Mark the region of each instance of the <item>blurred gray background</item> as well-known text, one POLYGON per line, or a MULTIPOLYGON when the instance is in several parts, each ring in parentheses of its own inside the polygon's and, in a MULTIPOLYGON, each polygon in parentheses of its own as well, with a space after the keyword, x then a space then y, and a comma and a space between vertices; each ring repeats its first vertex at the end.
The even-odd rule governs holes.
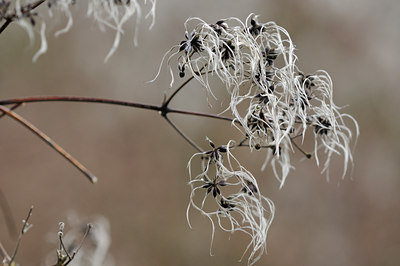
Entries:
MULTIPOLYGON (((133 47, 133 26, 128 28, 115 55, 104 65, 104 59, 113 41, 114 33, 111 29, 102 34, 92 19, 85 17, 86 3, 80 2, 72 9, 76 20, 70 32, 59 37, 48 34, 49 51, 33 64, 31 58, 40 45, 38 38, 30 49, 27 34, 19 26, 11 25, 0 37, 0 99, 34 95, 69 95, 102 97, 158 104, 169 85, 169 74, 165 69, 155 83, 145 83, 154 77, 164 52, 184 38, 183 22, 189 17, 198 16, 211 23, 221 18, 235 16, 243 20, 251 13, 259 14, 262 22, 273 21, 287 29, 297 49, 299 67, 307 74, 322 68, 329 72, 334 82, 334 98, 337 105, 348 105, 344 111, 351 114, 359 121, 361 133, 354 155, 355 165, 352 177, 340 178, 341 164, 333 165, 331 181, 327 181, 313 161, 297 162, 282 190, 269 170, 259 171, 265 154, 255 153, 245 157, 242 162, 258 179, 265 194, 276 203, 276 216, 269 233, 268 252, 258 265, 400 265, 400 201, 399 88, 400 2, 395 0, 372 1, 314 0, 299 1, 281 0, 249 0, 193 1, 159 0, 156 7, 156 25, 148 32, 149 20, 143 20, 140 26, 138 47, 133 47)), ((48 233, 55 239, 59 221, 66 221, 69 212, 74 210, 81 218, 104 214, 110 221, 112 242, 111 253, 118 265, 236 265, 249 240, 240 234, 233 236, 217 231, 213 249, 215 256, 209 257, 211 227, 207 219, 195 213, 192 217, 193 231, 188 227, 185 215, 189 194, 186 165, 194 150, 177 135, 156 113, 106 105, 71 103, 35 103, 19 108, 18 112, 49 135, 96 174, 101 180, 93 186, 73 167, 35 136, 10 118, 4 117, 0 120, 0 188, 6 196, 18 226, 31 205, 35 206, 31 222, 35 225, 24 238, 16 260, 22 265, 40 265, 48 254, 55 251, 57 245, 48 241, 48 233)), ((222 142, 232 129, 224 122, 212 122, 206 119, 174 116, 178 125, 200 144, 206 146, 205 135, 222 142)), ((194 82, 172 103, 174 107, 209 112, 201 87, 194 82)), ((13 250, 16 240, 9 236, 3 213, 0 213, 0 240, 9 251, 13 250)), ((51 33, 63 27, 65 20, 61 17, 47 22, 51 33)), ((44 7, 37 12, 47 12, 44 7)))

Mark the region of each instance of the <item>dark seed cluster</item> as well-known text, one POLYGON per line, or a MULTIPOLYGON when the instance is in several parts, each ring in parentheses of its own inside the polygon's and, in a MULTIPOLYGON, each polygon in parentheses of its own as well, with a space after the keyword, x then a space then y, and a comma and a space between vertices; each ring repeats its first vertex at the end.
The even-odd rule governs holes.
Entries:
POLYGON ((227 152, 227 148, 224 146, 222 146, 216 147, 214 143, 210 140, 209 139, 209 143, 210 145, 213 149, 209 151, 205 152, 204 151, 203 159, 206 159, 212 161, 212 162, 220 160, 222 157, 221 158, 221 153, 225 153, 227 152))
POLYGON ((331 123, 327 120, 323 118, 319 117, 317 118, 318 122, 317 124, 316 124, 314 129, 316 134, 323 135, 329 134, 328 133, 328 132, 331 126, 331 123))
MULTIPOLYGON (((237 186, 239 184, 232 184, 228 183, 225 177, 220 173, 224 172, 222 170, 223 154, 228 152, 227 148, 223 146, 216 147, 214 143, 209 139, 209 143, 212 148, 213 149, 202 153, 202 160, 206 162, 204 163, 205 167, 202 178, 203 182, 202 188, 206 190, 206 194, 212 194, 213 198, 218 199, 217 202, 222 209, 229 212, 234 211, 235 205, 232 201, 234 194, 230 195, 226 197, 222 194, 221 188, 229 185, 233 186, 237 186), (208 178, 208 173, 211 166, 215 167, 217 173, 213 179, 208 178)), ((250 196, 254 196, 254 194, 258 193, 258 188, 253 182, 248 180, 244 180, 241 187, 237 193, 244 193, 250 196)))
MULTIPOLYGON (((181 41, 179 45, 179 51, 183 54, 180 56, 178 65, 179 75, 181 78, 185 77, 185 71, 187 64, 190 64, 194 56, 201 56, 201 52, 204 51, 204 42, 209 41, 217 35, 220 43, 217 47, 212 49, 214 56, 221 59, 225 63, 227 67, 234 69, 234 67, 228 60, 234 57, 238 48, 236 41, 229 32, 231 29, 228 25, 225 20, 220 20, 213 24, 209 24, 207 29, 212 29, 213 33, 205 33, 200 30, 194 30, 189 34, 185 32, 185 40, 181 41)), ((267 48, 265 52, 265 57, 267 60, 270 65, 277 58, 278 54, 274 49, 267 48)), ((254 26, 252 26, 247 29, 251 32, 255 32, 254 26)), ((261 26, 258 26, 261 30, 261 26)))
POLYGON ((205 181, 205 185, 204 185, 201 187, 207 189, 207 194, 209 194, 212 190, 213 197, 216 198, 218 194, 219 196, 221 193, 221 192, 218 186, 226 186, 226 184, 225 180, 221 179, 217 176, 212 180, 214 181, 205 181))

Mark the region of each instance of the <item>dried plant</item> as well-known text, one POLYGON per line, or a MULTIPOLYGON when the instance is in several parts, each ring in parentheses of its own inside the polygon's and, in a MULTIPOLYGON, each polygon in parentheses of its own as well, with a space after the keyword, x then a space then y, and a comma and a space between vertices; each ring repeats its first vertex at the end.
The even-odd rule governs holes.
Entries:
POLYGON ((0 258, 2 258, 2 262, 3 266, 16 266, 18 265, 15 261, 16 256, 18 252, 21 241, 24 235, 33 225, 29 223, 29 220, 32 214, 33 209, 33 205, 29 211, 26 218, 22 220, 23 224, 22 228, 19 234, 16 246, 12 255, 10 256, 7 252, 6 250, 0 242, 0 258))
MULTIPOLYGON (((108 253, 111 242, 108 220, 104 217, 99 217, 93 220, 89 223, 84 222, 76 217, 76 215, 71 215, 69 218, 69 223, 72 228, 68 233, 64 233, 65 224, 61 221, 59 224, 58 238, 59 246, 56 253, 57 255, 57 260, 56 264, 52 263, 51 265, 57 266, 76 265, 87 265, 98 266, 105 265, 110 266, 114 264, 108 253)), ((51 261, 54 261, 54 254, 53 252, 47 257, 45 265, 50 265, 51 261)))
MULTIPOLYGON (((295 47, 285 29, 272 22, 259 24, 254 15, 250 15, 244 24, 236 18, 221 20, 214 24, 209 24, 197 18, 192 18, 186 21, 186 40, 175 46, 168 54, 168 66, 172 67, 171 60, 176 57, 180 76, 184 78, 186 69, 203 85, 208 96, 214 96, 213 91, 209 84, 210 76, 215 76, 223 82, 231 99, 225 110, 234 116, 233 125, 240 131, 247 142, 250 150, 269 147, 268 161, 272 166, 274 172, 282 187, 291 168, 290 155, 293 150, 293 146, 298 147, 293 139, 300 138, 304 141, 307 129, 313 131, 315 146, 314 152, 317 165, 319 164, 318 152, 322 151, 326 156, 323 171, 329 175, 329 163, 333 154, 343 155, 344 161, 343 177, 346 173, 348 164, 352 162, 350 144, 352 133, 343 121, 347 118, 352 121, 358 134, 357 124, 351 116, 340 112, 340 108, 334 104, 332 81, 327 72, 321 70, 305 76, 296 65, 295 47), (189 24, 195 24, 194 29, 189 29, 189 24)), ((312 155, 305 154, 308 159, 312 155)))
MULTIPOLYGON (((94 183, 97 179, 89 171, 42 132, 13 111, 23 103, 58 101, 67 101, 111 104, 156 111, 197 151, 188 162, 190 197, 187 212, 187 218, 190 226, 190 213, 193 208, 209 219, 212 226, 212 241, 216 227, 230 233, 241 232, 249 236, 250 240, 243 255, 247 254, 247 265, 253 265, 266 251, 268 230, 274 218, 275 208, 273 202, 265 196, 252 173, 243 166, 234 154, 235 149, 247 148, 249 152, 266 150, 266 158, 263 169, 269 166, 283 188, 292 166, 294 152, 300 152, 307 159, 314 157, 317 165, 323 164, 321 171, 329 178, 329 168, 332 157, 336 155, 343 157, 343 179, 353 161, 351 144, 359 135, 357 122, 334 103, 332 80, 327 72, 320 70, 305 75, 296 64, 295 47, 287 30, 273 22, 261 23, 253 13, 243 22, 236 18, 222 19, 212 25, 198 18, 190 18, 185 23, 185 39, 171 48, 164 56, 156 78, 165 65, 171 74, 170 90, 166 92, 163 102, 159 105, 85 97, 48 96, 44 97, 38 96, 0 101, 0 111, 24 125, 72 163, 94 183), (231 122, 232 128, 242 133, 240 139, 227 139, 225 145, 215 145, 208 137, 209 148, 204 149, 177 127, 169 117, 170 112, 231 122), (211 105, 213 101, 218 101, 211 79, 217 79, 223 84, 230 100, 222 114, 210 114, 170 108, 169 104, 180 91, 191 81, 197 81, 204 89, 206 102, 211 105), (313 152, 305 152, 301 146, 310 138, 314 144, 313 152), (176 86, 177 75, 185 81, 176 86), (200 169, 195 175, 193 168, 200 169), (193 167, 199 161, 199 167, 193 167)), ((101 27, 110 27, 116 30, 115 42, 107 58, 116 50, 125 20, 140 9, 134 1, 95 1, 89 2, 89 12, 99 23, 101 27)), ((71 19, 69 8, 75 1, 49 1, 49 8, 57 7, 71 19)), ((19 17, 23 16, 33 25, 34 18, 33 9, 21 4, 16 10, 22 10, 28 8, 29 12, 13 12, 19 17)), ((9 5, 3 0, 0 9, 4 18, 9 5)), ((56 34, 62 33, 70 28, 70 21, 65 28, 56 34)), ((64 248, 67 258, 72 258, 64 248)))
POLYGON ((82 246, 83 243, 90 231, 93 225, 89 224, 88 224, 83 237, 79 244, 75 249, 73 245, 72 246, 71 244, 72 248, 68 247, 68 249, 65 244, 63 239, 64 235, 64 228, 65 224, 62 222, 60 222, 59 225, 58 238, 59 236, 59 247, 57 250, 57 262, 52 266, 65 266, 71 263, 74 259, 78 252, 82 246), (70 249, 74 249, 73 251, 69 251, 70 249))
POLYGON ((249 235, 251 240, 247 247, 246 251, 251 249, 248 261, 250 265, 257 261, 266 250, 267 233, 273 219, 275 210, 273 202, 261 194, 256 178, 240 164, 238 160, 233 156, 231 151, 235 144, 231 141, 225 146, 216 147, 210 139, 209 142, 212 150, 194 154, 189 162, 190 184, 191 188, 190 201, 187 211, 187 218, 190 226, 189 216, 189 212, 192 207, 208 218, 212 224, 212 240, 216 224, 224 231, 232 233, 239 231, 249 235), (191 166, 192 160, 196 157, 200 157, 202 164, 201 166, 202 172, 193 177, 191 171, 191 166), (207 200, 212 197, 214 199, 212 204, 207 204, 207 200), (196 192, 203 194, 199 199, 195 197, 196 192), (225 219, 228 223, 223 223, 225 219))
MULTIPOLYGON (((216 148, 215 144, 210 141, 211 151, 196 153, 189 162, 191 192, 189 208, 193 207, 209 218, 214 229, 216 225, 228 232, 242 231, 250 235, 252 250, 248 258, 248 264, 254 264, 266 248, 267 232, 274 215, 274 206, 271 200, 262 195, 255 179, 251 173, 242 166, 232 154, 233 148, 246 146, 251 151, 263 148, 268 149, 264 169, 269 163, 282 188, 290 171, 294 168, 290 162, 296 148, 307 158, 311 158, 313 154, 318 166, 321 152, 325 155, 322 171, 329 179, 329 164, 334 153, 344 157, 343 178, 346 174, 348 166, 353 161, 350 143, 354 135, 345 122, 345 118, 351 121, 356 130, 355 136, 358 136, 358 125, 350 115, 340 112, 340 108, 333 103, 333 90, 331 78, 325 71, 317 71, 306 76, 296 65, 295 47, 287 31, 273 22, 260 24, 252 13, 244 23, 234 17, 218 21, 214 24, 209 24, 198 18, 189 18, 185 24, 185 40, 168 51, 164 57, 172 75, 171 87, 175 81, 173 69, 177 66, 179 77, 184 78, 187 72, 204 87, 208 101, 210 96, 217 100, 209 81, 217 77, 224 85, 231 99, 224 112, 233 116, 231 125, 242 133, 242 139, 229 141, 227 145, 216 148), (314 144, 314 153, 306 153, 300 147, 308 135, 308 131, 313 132, 314 144), (201 166, 202 172, 195 176, 190 172, 193 157, 201 157, 201 166), (216 203, 214 208, 206 210, 205 203, 211 192, 216 203), (239 187, 227 196, 222 193, 222 187, 228 186, 239 187), (206 191, 200 202, 195 202, 195 192, 202 189, 206 191), (222 217, 229 220, 229 228, 221 223, 222 217), (225 155, 226 163, 222 162, 225 155), (301 139, 298 144, 295 139, 301 139)), ((172 95, 181 89, 179 86, 172 95)))
MULTIPOLYGON (((37 7, 45 3, 47 4, 49 14, 51 17, 55 13, 63 13, 67 18, 67 23, 65 27, 55 32, 56 37, 69 31, 73 25, 73 18, 71 8, 80 0, 38 0, 34 2, 27 0, 0 0, 0 23, 4 22, 0 28, 0 34, 14 21, 23 28, 25 29, 32 43, 34 38, 37 21, 41 22, 40 30, 41 48, 34 54, 33 61, 37 61, 40 55, 44 54, 47 50, 46 27, 46 21, 41 14, 35 11, 37 7)), ((109 59, 119 46, 121 35, 124 34, 124 25, 136 16, 136 26, 134 36, 134 44, 137 45, 138 27, 142 17, 142 11, 140 3, 136 0, 89 0, 87 3, 87 15, 95 20, 103 32, 107 27, 116 31, 113 45, 105 58, 105 62, 109 59)), ((149 0, 151 7, 146 17, 152 16, 152 21, 150 28, 154 25, 156 0, 149 0)), ((148 0, 144 0, 145 5, 148 0)))

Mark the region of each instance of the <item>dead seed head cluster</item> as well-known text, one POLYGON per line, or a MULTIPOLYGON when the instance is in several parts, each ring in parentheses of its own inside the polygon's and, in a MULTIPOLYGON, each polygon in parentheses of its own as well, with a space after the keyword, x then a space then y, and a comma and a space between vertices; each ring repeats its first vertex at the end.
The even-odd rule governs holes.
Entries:
MULTIPOLYGON (((275 208, 273 202, 263 194, 254 175, 244 167, 234 155, 235 149, 246 148, 250 151, 266 150, 266 158, 262 168, 270 167, 282 188, 290 172, 295 151, 299 152, 306 158, 314 158, 317 165, 322 164, 322 171, 329 179, 329 168, 333 154, 343 157, 343 179, 352 163, 352 143, 359 135, 357 122, 333 103, 333 83, 328 73, 321 70, 306 75, 298 68, 294 45, 287 31, 273 22, 260 23, 255 15, 251 13, 244 22, 236 18, 222 19, 211 25, 199 18, 191 18, 186 21, 184 39, 169 50, 164 57, 171 76, 170 88, 174 86, 177 76, 185 81, 159 106, 102 99, 70 97, 42 97, 43 101, 59 100, 110 103, 158 111, 177 132, 198 151, 190 159, 188 165, 191 192, 187 212, 187 219, 190 226, 190 214, 193 209, 208 218, 212 226, 212 241, 217 227, 228 233, 241 232, 249 236, 250 240, 242 258, 247 254, 247 265, 253 265, 266 252, 268 230, 274 218, 275 208), (166 115, 171 112, 233 121, 232 126, 242 134, 239 140, 230 140, 219 146, 207 138, 209 147, 205 152, 181 131, 166 115), (223 111, 230 117, 170 109, 168 105, 172 98, 193 78, 204 88, 207 102, 218 101, 211 80, 216 78, 223 84, 230 100, 223 111), (306 153, 301 147, 307 141, 315 144, 312 153, 306 153)), ((116 31, 114 43, 105 60, 117 50, 125 23, 136 15, 136 27, 141 17, 141 9, 137 0, 88 0, 88 15, 98 22, 101 29, 110 28, 116 31)), ((0 0, 0 21, 15 21, 27 31, 30 37, 34 36, 33 29, 39 16, 34 10, 44 0, 31 4, 23 0, 0 0)), ((48 0, 47 5, 50 14, 61 11, 69 20, 64 28, 56 32, 56 36, 66 32, 72 27, 71 8, 78 0, 48 0)), ((2 103, 15 105, 11 110, 0 105, 1 111, 19 121, 51 145, 53 141, 12 111, 26 101, 18 99, 2 103)), ((61 223, 59 233, 60 246, 57 252, 58 265, 72 261, 80 247, 71 253, 64 245, 64 225, 61 223)), ((35 61, 47 48, 45 31, 46 25, 42 19, 41 31, 42 45, 34 57, 35 61)), ((84 173, 88 172, 73 159, 72 163, 84 173)), ((149 15, 154 18, 154 0, 149 0, 152 7, 149 15)), ((103 234, 98 243, 110 243, 103 234)), ((71 159, 66 152, 56 147, 57 151, 71 159)), ((93 259, 102 257, 94 251, 93 259)), ((90 236, 100 230, 84 233, 90 236)), ((99 262, 91 265, 103 265, 99 262)))
MULTIPOLYGON (((132 19, 136 17, 134 39, 134 44, 137 45, 137 41, 138 27, 142 18, 142 13, 141 4, 136 0, 90 0, 86 1, 72 0, 48 0, 46 2, 50 17, 55 13, 62 13, 67 19, 66 25, 55 33, 56 37, 69 31, 73 25, 73 18, 71 8, 79 2, 87 5, 87 15, 95 20, 103 31, 107 28, 115 29, 115 36, 113 44, 105 59, 106 62, 118 48, 122 34, 124 34, 124 26, 132 19)), ((41 14, 35 11, 36 7, 42 4, 45 0, 38 0, 34 2, 27 0, 0 0, 0 22, 4 21, 9 23, 13 21, 25 29, 31 41, 33 41, 35 34, 35 26, 39 20, 41 24, 40 32, 41 46, 34 56, 32 61, 36 61, 40 55, 44 54, 47 50, 46 29, 46 23, 41 14)), ((144 0, 144 4, 150 3, 150 10, 145 17, 152 17, 151 29, 154 23, 156 0, 144 0)))
POLYGON ((253 264, 266 249, 267 231, 275 214, 273 202, 262 195, 255 179, 251 173, 242 166, 232 154, 234 147, 245 146, 251 151, 265 148, 267 152, 264 168, 269 164, 282 188, 290 171, 293 167, 291 161, 295 149, 301 151, 307 158, 311 158, 311 153, 305 153, 300 147, 308 137, 312 137, 314 144, 313 156, 318 166, 323 159, 322 171, 329 179, 329 165, 334 154, 343 156, 343 178, 352 162, 351 142, 354 135, 344 122, 350 122, 354 127, 358 137, 358 125, 350 115, 341 112, 341 108, 334 104, 332 80, 327 72, 320 70, 310 74, 304 74, 296 64, 295 46, 286 30, 274 22, 260 23, 255 15, 251 14, 244 23, 236 18, 222 19, 211 25, 198 18, 190 18, 185 23, 185 39, 164 55, 172 77, 170 86, 174 85, 176 72, 181 79, 190 74, 205 88, 207 102, 212 98, 218 101, 210 84, 211 78, 218 78, 225 86, 231 100, 224 111, 234 117, 232 125, 242 133, 242 139, 236 142, 232 139, 224 146, 217 147, 210 141, 212 149, 207 152, 196 153, 189 162, 189 170, 195 156, 200 158, 202 172, 196 175, 190 174, 191 191, 189 209, 193 207, 209 218, 213 226, 213 235, 215 225, 228 232, 243 231, 251 237, 248 249, 252 246, 248 263, 253 264), (214 209, 210 209, 206 201, 210 197, 215 200, 214 209), (198 192, 203 193, 203 198, 196 202, 198 192), (222 191, 234 186, 236 190, 230 188, 228 194, 222 191), (229 220, 227 225, 222 223, 221 219, 229 220))
POLYGON ((209 140, 210 145, 212 149, 207 152, 202 152, 194 154, 190 160, 188 165, 190 176, 189 184, 191 188, 190 201, 187 211, 187 219, 190 225, 189 213, 191 208, 194 208, 209 219, 212 225, 212 241, 216 224, 224 231, 231 233, 238 231, 242 232, 250 236, 251 240, 246 249, 250 254, 248 258, 248 264, 252 264, 259 259, 262 254, 266 251, 266 242, 268 229, 273 219, 274 213, 274 205, 272 201, 262 195, 259 191, 257 181, 250 172, 240 165, 239 161, 235 158, 231 152, 231 147, 235 144, 231 141, 225 146, 216 147, 213 142, 209 140), (196 175, 192 174, 191 168, 192 160, 198 157, 200 158, 202 171, 196 175), (196 197, 196 193, 200 194, 200 197, 196 197))

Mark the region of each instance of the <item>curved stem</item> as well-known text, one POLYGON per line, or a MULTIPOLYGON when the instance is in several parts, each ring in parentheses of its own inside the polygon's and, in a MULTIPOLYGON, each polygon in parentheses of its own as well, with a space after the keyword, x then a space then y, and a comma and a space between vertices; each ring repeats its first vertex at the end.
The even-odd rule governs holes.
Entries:
POLYGON ((27 128, 40 138, 46 143, 54 149, 61 155, 82 172, 92 183, 96 183, 98 179, 97 178, 96 176, 92 174, 89 170, 80 163, 60 146, 54 141, 37 128, 32 124, 14 112, 9 109, 5 107, 0 105, 0 110, 5 113, 9 116, 17 121, 27 128))
POLYGON ((132 102, 116 100, 99 98, 90 97, 68 96, 33 96, 31 97, 26 97, 4 100, 0 100, 0 105, 4 105, 20 103, 46 102, 82 102, 99 103, 116 105, 132 107, 136 108, 147 109, 156 111, 160 111, 161 109, 159 106, 132 102))
POLYGON ((202 153, 202 149, 179 129, 167 116, 168 113, 173 113, 203 117, 228 121, 237 121, 232 118, 211 114, 174 109, 170 109, 167 105, 169 101, 165 102, 160 106, 156 105, 138 103, 134 102, 116 100, 100 98, 68 96, 34 96, 30 97, 26 97, 4 100, 0 100, 0 111, 18 121, 39 137, 59 153, 83 173, 94 184, 98 179, 92 174, 81 164, 63 149, 55 142, 32 124, 27 121, 22 117, 11 110, 14 109, 25 103, 44 102, 73 102, 96 103, 110 104, 114 105, 123 106, 142 109, 156 111, 169 123, 171 127, 175 129, 181 137, 183 137, 193 148, 202 153), (6 105, 14 105, 10 108, 4 107, 6 105))
POLYGON ((0 100, 0 105, 19 104, 25 103, 42 102, 75 102, 98 103, 109 104, 150 110, 161 112, 163 111, 165 114, 172 113, 204 117, 228 121, 233 121, 233 118, 225 117, 217 115, 198 112, 186 111, 187 110, 170 109, 163 105, 161 106, 125 101, 108 99, 100 98, 87 97, 67 96, 32 96, 30 97, 26 97, 4 100, 0 100))
MULTIPOLYGON (((24 103, 18 103, 14 105, 9 109, 12 111, 14 110, 23 104, 24 103)), ((0 118, 6 115, 6 113, 4 112, 0 114, 0 118)))
POLYGON ((199 152, 203 152, 203 150, 195 143, 180 130, 167 116, 163 116, 167 121, 178 133, 181 136, 193 147, 199 152))
POLYGON ((307 158, 309 159, 313 156, 311 154, 307 153, 299 147, 295 141, 291 138, 291 141, 294 146, 307 158))
MULTIPOLYGON (((168 99, 163 102, 162 106, 166 108, 169 104, 171 100, 175 97, 177 93, 193 79, 194 79, 195 76, 193 75, 184 82, 176 89, 175 90, 168 98, 168 99)), ((205 68, 207 64, 206 63, 203 67, 202 66, 198 72, 194 72, 195 75, 200 75, 198 76, 205 74, 200 72, 205 68)))
POLYGON ((194 77, 195 76, 192 76, 189 78, 176 89, 168 98, 163 104, 163 106, 167 107, 170 102, 181 89, 191 81, 194 77))

